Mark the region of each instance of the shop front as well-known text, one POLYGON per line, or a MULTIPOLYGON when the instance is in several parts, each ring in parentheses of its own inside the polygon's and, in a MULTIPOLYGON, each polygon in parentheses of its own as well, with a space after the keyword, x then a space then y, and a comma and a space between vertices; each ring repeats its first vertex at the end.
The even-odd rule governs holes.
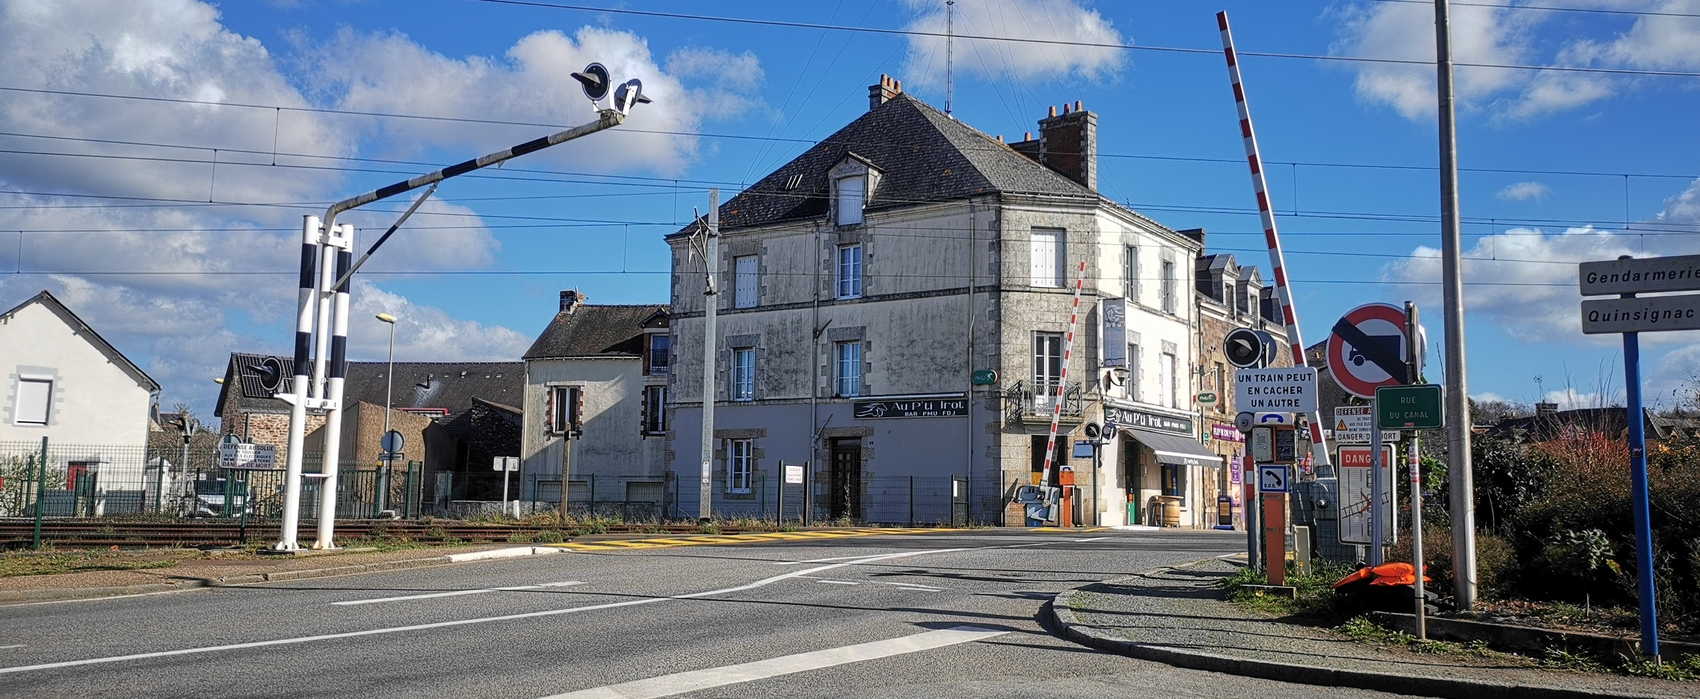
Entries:
POLYGON ((1212 524, 1211 502, 1206 502, 1207 470, 1222 465, 1223 459, 1193 438, 1193 422, 1190 416, 1170 415, 1132 408, 1105 406, 1106 421, 1117 426, 1119 443, 1117 447, 1118 483, 1126 504, 1125 524, 1195 528, 1212 524))

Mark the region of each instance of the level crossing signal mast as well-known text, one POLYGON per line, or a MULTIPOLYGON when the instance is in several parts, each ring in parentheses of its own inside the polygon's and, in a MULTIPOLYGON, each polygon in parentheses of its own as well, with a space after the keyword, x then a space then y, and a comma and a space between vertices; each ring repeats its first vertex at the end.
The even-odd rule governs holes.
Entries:
POLYGON ((594 62, 573 75, 598 115, 593 121, 335 203, 321 217, 304 216, 301 248, 297 322, 290 384, 284 385, 285 368, 279 359, 264 360, 255 372, 266 389, 291 406, 287 443, 284 508, 278 550, 296 550, 303 477, 319 478, 320 508, 315 548, 333 548, 343 395, 345 373, 350 279, 444 180, 621 125, 636 105, 651 103, 636 78, 614 86, 608 68, 594 62), (353 256, 353 225, 336 223, 337 214, 429 185, 428 190, 356 261, 353 256), (325 436, 320 471, 314 474, 303 474, 305 426, 308 414, 325 415, 325 436), (612 95, 612 105, 604 108, 603 104, 612 95))

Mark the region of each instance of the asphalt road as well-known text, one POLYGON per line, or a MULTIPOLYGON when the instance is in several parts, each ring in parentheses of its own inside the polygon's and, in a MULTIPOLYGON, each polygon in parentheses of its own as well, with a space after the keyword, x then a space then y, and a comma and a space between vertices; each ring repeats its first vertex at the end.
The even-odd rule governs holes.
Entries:
POLYGON ((1116 697, 1375 696, 1372 692, 1291 685, 1187 670, 1097 652, 1051 635, 1039 622, 1047 600, 1062 589, 1237 550, 1241 536, 1214 532, 1133 532, 1049 533, 973 529, 964 532, 567 554, 294 582, 210 589, 151 596, 0 607, 0 697, 492 697, 526 699, 554 696, 590 697, 1116 697))

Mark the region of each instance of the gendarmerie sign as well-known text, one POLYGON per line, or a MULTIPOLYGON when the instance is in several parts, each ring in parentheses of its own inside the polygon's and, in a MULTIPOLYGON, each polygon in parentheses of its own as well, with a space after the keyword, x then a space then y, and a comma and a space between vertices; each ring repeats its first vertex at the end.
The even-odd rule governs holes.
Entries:
POLYGON ((967 398, 943 398, 941 399, 911 399, 868 401, 855 401, 854 406, 854 419, 861 419, 947 417, 968 415, 967 398))
POLYGON ((1104 410, 1105 420, 1114 423, 1118 426, 1191 436, 1193 424, 1189 417, 1170 416, 1134 409, 1105 404, 1104 410))

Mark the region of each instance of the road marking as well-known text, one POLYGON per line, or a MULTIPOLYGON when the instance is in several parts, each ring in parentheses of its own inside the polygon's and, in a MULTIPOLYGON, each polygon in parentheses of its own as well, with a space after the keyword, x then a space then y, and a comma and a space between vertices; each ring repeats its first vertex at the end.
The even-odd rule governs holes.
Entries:
POLYGON ((854 559, 863 557, 867 554, 861 554, 861 555, 826 558, 812 559, 797 561, 781 561, 773 562, 774 565, 786 566, 792 565, 838 561, 854 559))
POLYGON ((564 587, 585 584, 581 581, 564 581, 534 585, 452 591, 435 593, 333 602, 337 606, 352 606, 387 602, 451 597, 496 592, 521 591, 555 587, 564 587))
POLYGON ((950 548, 896 553, 870 556, 854 561, 825 565, 769 577, 744 585, 666 597, 651 597, 594 605, 523 613, 310 636, 104 657, 0 668, 0 675, 32 671, 113 663, 134 660, 192 655, 222 651, 293 645, 319 641, 413 632, 495 622, 539 618, 649 604, 672 600, 695 599, 756 589, 781 581, 848 566, 893 559, 967 550, 963 548, 950 548))
POLYGON ((894 582, 884 582, 883 584, 894 586, 903 589, 922 591, 930 591, 932 592, 943 591, 944 588, 908 583, 894 582))
POLYGON ((860 582, 834 580, 817 580, 816 582, 829 584, 848 585, 860 585, 860 582))
POLYGON ((908 636, 786 656, 729 666, 686 672, 548 696, 542 699, 650 699, 727 686, 762 679, 989 639, 1010 632, 973 626, 957 626, 908 636))
POLYGON ((23 644, 19 644, 17 645, 12 645, 0 646, 0 650, 23 648, 27 646, 23 644))
POLYGON ((1080 539, 1076 539, 1075 541, 1080 543, 1098 541, 1108 539, 1112 537, 1096 537, 1080 539))

